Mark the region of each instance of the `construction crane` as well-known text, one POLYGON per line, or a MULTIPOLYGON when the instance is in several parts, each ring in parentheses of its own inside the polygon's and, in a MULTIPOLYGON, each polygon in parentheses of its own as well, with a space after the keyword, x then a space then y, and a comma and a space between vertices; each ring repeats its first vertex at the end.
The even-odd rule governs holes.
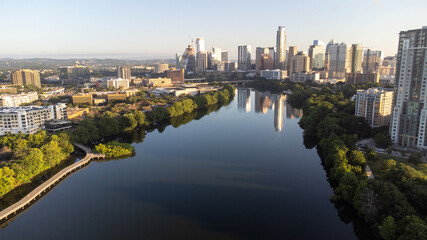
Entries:
POLYGON ((193 47, 194 40, 188 33, 188 36, 191 42, 191 47, 193 47))

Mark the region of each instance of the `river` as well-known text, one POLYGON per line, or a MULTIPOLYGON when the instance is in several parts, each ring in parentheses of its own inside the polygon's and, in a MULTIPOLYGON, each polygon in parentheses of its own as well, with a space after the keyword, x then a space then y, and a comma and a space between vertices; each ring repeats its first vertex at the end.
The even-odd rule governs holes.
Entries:
POLYGON ((298 123, 302 110, 292 108, 286 101, 286 95, 278 95, 241 88, 231 103, 199 119, 178 127, 168 126, 161 132, 157 130, 147 133, 142 143, 134 143, 136 154, 130 158, 108 161, 94 161, 90 165, 67 178, 37 202, 0 229, 0 239, 176 239, 357 239, 353 225, 354 218, 328 200, 333 192, 315 148, 308 149, 304 144, 303 132, 298 123))

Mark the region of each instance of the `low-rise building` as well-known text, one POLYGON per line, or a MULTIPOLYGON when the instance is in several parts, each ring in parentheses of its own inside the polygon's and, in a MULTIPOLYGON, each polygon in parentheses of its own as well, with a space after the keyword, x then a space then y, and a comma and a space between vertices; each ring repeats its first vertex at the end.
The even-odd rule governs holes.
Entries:
POLYGON ((66 130, 72 127, 72 125, 71 121, 67 120, 53 120, 45 122, 45 129, 49 132, 54 132, 66 130))
POLYGON ((174 84, 179 84, 184 83, 184 70, 183 68, 181 69, 167 71, 167 78, 170 78, 173 85, 174 84))
POLYGON ((262 70, 261 73, 261 77, 270 80, 280 80, 285 79, 287 75, 287 71, 283 70, 276 69, 274 70, 262 70))
POLYGON ((12 107, 0 108, 0 135, 4 135, 9 133, 14 134, 22 133, 27 134, 34 134, 40 129, 44 129, 45 122, 53 120, 67 120, 66 104, 56 104, 56 105, 44 106, 36 106, 16 107, 12 107))
POLYGON ((0 93, 7 93, 16 94, 17 92, 17 88, 11 87, 1 87, 0 89, 0 93))
POLYGON ((320 74, 315 72, 308 73, 306 72, 295 72, 290 75, 290 81, 295 82, 300 82, 315 81, 319 81, 320 79, 320 74))
POLYGON ((97 105, 102 104, 106 102, 106 99, 102 98, 93 98, 93 105, 97 105))
POLYGON ((371 88, 367 90, 357 90, 356 99, 355 115, 364 117, 371 127, 379 127, 389 125, 391 116, 392 108, 393 95, 393 91, 389 90, 375 88, 371 88))
POLYGON ((89 108, 70 108, 68 109, 67 110, 67 115, 69 120, 70 120, 81 117, 88 113, 89 113, 89 108))
POLYGON ((129 88, 129 80, 127 79, 123 79, 119 78, 117 79, 111 79, 107 81, 107 87, 109 88, 120 89, 124 90, 129 88))
POLYGON ((72 96, 73 102, 73 104, 82 104, 86 103, 88 104, 92 104, 93 101, 92 94, 80 94, 78 95, 74 95, 72 96))
POLYGON ((107 96, 108 102, 117 101, 125 101, 127 97, 127 94, 125 93, 113 93, 111 94, 107 94, 107 96))
POLYGON ((6 94, 0 95, 0 107, 18 107, 22 104, 26 103, 30 103, 34 101, 38 100, 38 96, 37 92, 28 92, 30 93, 12 94, 6 94))
POLYGON ((149 87, 165 87, 173 85, 170 78, 149 78, 151 79, 145 80, 145 85, 149 87))
POLYGON ((368 82, 374 83, 379 83, 379 74, 375 72, 365 73, 355 72, 357 73, 347 73, 346 76, 346 84, 351 84, 353 85, 360 84, 368 82))
POLYGON ((130 89, 123 91, 126 93, 127 97, 136 96, 139 91, 138 89, 130 89))

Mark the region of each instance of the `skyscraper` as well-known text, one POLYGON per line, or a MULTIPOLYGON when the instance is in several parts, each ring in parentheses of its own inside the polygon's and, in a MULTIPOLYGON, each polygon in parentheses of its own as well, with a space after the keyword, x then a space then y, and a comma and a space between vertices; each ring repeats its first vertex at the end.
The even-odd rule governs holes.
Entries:
POLYGON ((200 52, 205 52, 205 43, 203 38, 197 38, 196 41, 196 54, 200 52))
POLYGON ((251 70, 251 46, 249 45, 245 45, 243 46, 239 46, 238 49, 238 70, 245 71, 251 70))
POLYGON ((196 56, 196 74, 203 74, 207 69, 207 52, 198 52, 196 56))
POLYGON ((352 69, 352 57, 353 59, 352 49, 351 45, 344 43, 340 43, 342 44, 334 43, 336 44, 332 44, 329 46, 328 55, 329 64, 328 71, 329 69, 329 74, 328 74, 330 78, 345 78, 346 74, 346 73, 350 73, 352 69))
POLYGON ((290 77, 292 73, 296 73, 309 72, 310 59, 309 58, 305 53, 301 52, 300 52, 294 56, 290 57, 288 60, 290 64, 289 72, 288 70, 288 74, 290 77))
POLYGON ((314 44, 310 46, 309 49, 308 55, 310 59, 310 69, 317 70, 323 70, 325 66, 325 44, 317 40, 314 40, 313 43, 314 44))
POLYGON ((131 67, 129 66, 120 66, 122 67, 118 67, 118 78, 124 79, 127 80, 129 80, 130 82, 131 78, 131 67))
POLYGON ((377 73, 383 62, 383 52, 381 51, 377 51, 370 49, 368 49, 364 51, 363 61, 362 64, 362 68, 364 73, 377 73))
POLYGON ((371 127, 377 127, 386 126, 390 124, 390 119, 392 107, 393 91, 388 91, 383 89, 371 88, 367 90, 357 90, 356 97, 355 115, 365 117, 366 120, 371 127))
POLYGON ((363 51, 363 47, 359 44, 353 44, 352 47, 352 67, 351 71, 352 73, 361 72, 362 70, 363 51))
POLYGON ((256 60, 255 64, 257 72, 261 71, 260 70, 259 66, 260 62, 260 58, 262 54, 267 54, 269 52, 268 48, 262 47, 258 47, 257 46, 256 51, 255 55, 256 53, 255 60, 256 60))
POLYGON ((276 51, 275 68, 283 70, 286 70, 286 31, 284 26, 279 26, 278 28, 276 40, 276 51))
POLYGON ((427 43, 426 39, 427 31, 427 26, 422 27, 424 28, 400 32, 397 59, 397 66, 395 78, 395 92, 393 102, 393 106, 392 119, 390 127, 390 133, 392 141, 403 146, 415 147, 427 149, 427 127, 426 129, 427 121, 427 70, 427 43))
POLYGON ((38 71, 36 70, 22 69, 18 71, 14 71, 10 74, 11 76, 12 83, 15 85, 32 85, 40 88, 41 86, 40 75, 38 71))
POLYGON ((289 48, 289 52, 288 50, 287 54, 286 69, 288 73, 289 76, 290 74, 290 59, 297 54, 297 47, 295 46, 290 46, 289 48))
POLYGON ((238 109, 241 111, 250 112, 251 110, 250 90, 249 88, 248 88, 242 88, 238 89, 238 109))

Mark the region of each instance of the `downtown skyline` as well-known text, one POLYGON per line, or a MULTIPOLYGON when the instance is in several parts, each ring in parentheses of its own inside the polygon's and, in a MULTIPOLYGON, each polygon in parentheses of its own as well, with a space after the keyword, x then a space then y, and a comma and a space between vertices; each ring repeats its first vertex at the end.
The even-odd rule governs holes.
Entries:
POLYGON ((307 51, 313 40, 328 42, 332 39, 338 42, 357 43, 369 48, 383 50, 386 56, 397 54, 398 33, 403 29, 417 29, 420 25, 420 18, 426 18, 421 11, 427 7, 427 2, 418 0, 404 1, 365 0, 354 3, 335 1, 327 4, 315 1, 304 1, 300 3, 268 0, 259 5, 253 2, 237 2, 217 1, 214 6, 194 1, 158 1, 154 3, 141 1, 123 1, 118 4, 114 1, 90 1, 56 2, 49 0, 38 2, 19 0, 2 4, 3 13, 0 17, 0 30, 4 33, 0 41, 0 58, 10 57, 15 58, 45 57, 56 58, 104 58, 137 59, 174 58, 174 54, 182 51, 191 42, 188 35, 192 38, 203 37, 205 41, 205 49, 211 49, 213 45, 230 53, 230 59, 237 59, 237 47, 241 45, 262 46, 276 46, 276 34, 277 26, 285 26, 287 34, 287 46, 298 46, 299 50, 307 51), (205 14, 216 10, 217 15, 205 14), (405 14, 404 18, 398 18, 399 14, 405 14), (244 21, 233 21, 247 17, 244 21), (264 6, 265 12, 260 11, 264 6))

